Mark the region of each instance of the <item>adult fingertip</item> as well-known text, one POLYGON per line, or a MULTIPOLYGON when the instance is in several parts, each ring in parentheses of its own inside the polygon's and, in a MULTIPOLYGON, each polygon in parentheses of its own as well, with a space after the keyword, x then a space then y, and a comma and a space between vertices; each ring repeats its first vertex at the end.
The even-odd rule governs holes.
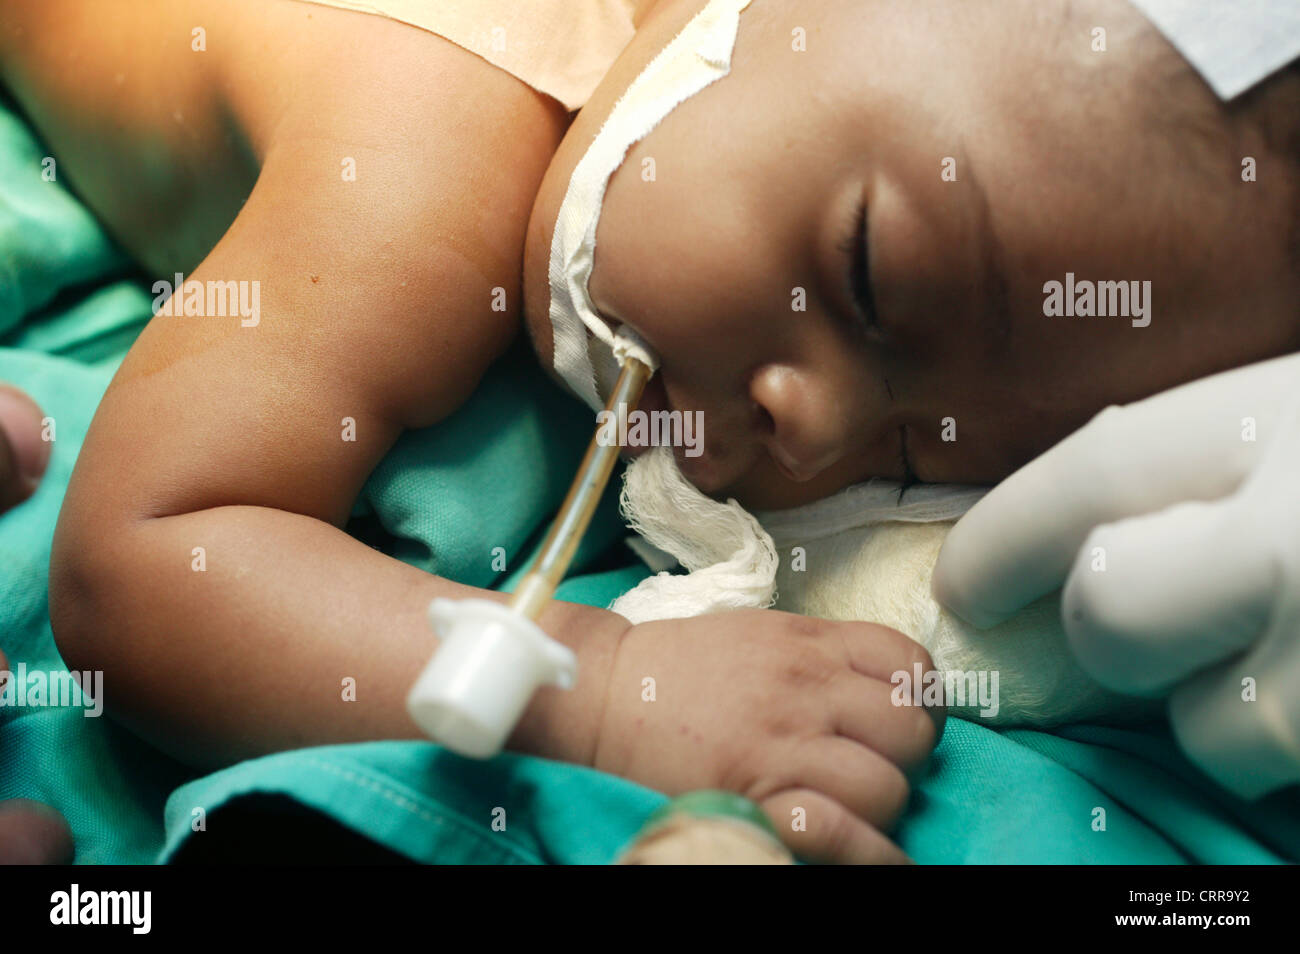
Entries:
POLYGON ((45 804, 25 799, 13 799, 0 802, 0 864, 38 865, 71 863, 75 855, 75 848, 71 830, 67 822, 56 810, 45 804))
POLYGON ((17 472, 16 477, 34 486, 46 472, 50 456, 51 444, 42 438, 42 425, 44 413, 40 406, 25 393, 11 386, 0 384, 0 434, 8 446, 17 472))
POLYGON ((960 559, 952 556, 946 540, 935 565, 931 578, 931 593, 936 602, 944 609, 978 629, 987 629, 1000 623, 1012 614, 993 611, 985 606, 968 579, 969 575, 960 559))

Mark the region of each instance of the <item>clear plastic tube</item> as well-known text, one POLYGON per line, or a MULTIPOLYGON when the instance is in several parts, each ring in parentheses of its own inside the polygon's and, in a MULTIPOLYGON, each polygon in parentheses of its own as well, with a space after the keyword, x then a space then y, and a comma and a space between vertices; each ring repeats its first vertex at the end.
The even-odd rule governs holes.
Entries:
MULTIPOLYGON (((543 608, 553 596, 571 561, 611 475, 619 450, 617 443, 602 443, 599 428, 589 446, 568 493, 547 535, 534 565, 515 590, 510 603, 511 608, 529 619, 537 620, 543 608)), ((621 415, 636 409, 653 369, 636 358, 628 356, 622 364, 619 376, 606 405, 606 410, 621 415)))

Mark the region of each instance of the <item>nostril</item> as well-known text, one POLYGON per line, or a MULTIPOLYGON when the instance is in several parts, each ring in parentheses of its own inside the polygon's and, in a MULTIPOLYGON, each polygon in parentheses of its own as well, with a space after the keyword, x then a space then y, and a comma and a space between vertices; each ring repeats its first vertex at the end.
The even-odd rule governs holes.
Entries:
POLYGON ((764 446, 775 463, 790 479, 801 482, 810 480, 839 460, 853 443, 854 426, 835 386, 835 379, 818 368, 804 368, 789 364, 771 363, 760 367, 751 377, 748 396, 753 412, 754 439, 764 446))

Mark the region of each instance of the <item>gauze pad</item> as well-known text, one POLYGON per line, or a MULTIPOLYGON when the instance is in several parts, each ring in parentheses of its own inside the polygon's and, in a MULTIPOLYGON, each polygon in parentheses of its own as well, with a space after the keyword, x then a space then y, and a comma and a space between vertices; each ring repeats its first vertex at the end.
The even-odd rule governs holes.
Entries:
POLYGON ((689 574, 658 573, 616 600, 610 608, 635 622, 691 616, 720 610, 770 606, 776 598, 776 583, 780 561, 774 539, 795 537, 802 542, 828 537, 846 530, 888 522, 954 521, 985 493, 983 488, 927 484, 909 489, 903 502, 899 498, 899 483, 877 480, 858 485, 804 507, 755 517, 733 500, 721 504, 700 492, 681 474, 671 448, 658 447, 638 457, 627 467, 620 503, 627 522, 652 546, 674 558, 689 574))
MULTIPOLYGON (((586 153, 575 167, 557 217, 549 263, 550 311, 554 345, 553 367, 575 393, 595 411, 603 407, 597 384, 612 381, 618 367, 612 353, 614 331, 595 311, 587 288, 593 265, 596 232, 608 180, 634 144, 646 136, 674 107, 728 73, 737 31, 739 14, 751 0, 711 0, 643 70, 619 99, 586 153)), ((655 369, 651 356, 635 355, 655 369)))
POLYGON ((635 623, 655 619, 688 617, 721 610, 766 607, 773 601, 778 559, 771 539, 756 519, 733 500, 721 504, 698 491, 679 471, 671 447, 659 446, 634 459, 627 467, 619 506, 631 527, 654 547, 675 559, 689 574, 657 573, 617 599, 610 608, 635 623))

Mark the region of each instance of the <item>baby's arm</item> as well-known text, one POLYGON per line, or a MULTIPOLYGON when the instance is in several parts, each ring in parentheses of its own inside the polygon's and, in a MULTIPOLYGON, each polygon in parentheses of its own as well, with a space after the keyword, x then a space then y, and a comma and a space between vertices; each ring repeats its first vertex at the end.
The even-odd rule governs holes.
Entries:
MULTIPOLYGON (((227 232, 187 279, 260 283, 260 321, 246 328, 238 317, 156 317, 140 337, 103 400, 81 455, 64 507, 52 557, 51 610, 60 648, 71 668, 104 670, 109 706, 144 735, 190 762, 213 764, 301 744, 414 735, 402 700, 435 643, 423 611, 433 595, 484 595, 406 566, 359 543, 340 529, 364 480, 402 429, 432 424, 456 409, 515 333, 523 233, 536 186, 562 130, 562 116, 520 83, 446 42, 376 18, 347 15, 348 36, 332 33, 330 11, 292 3, 292 15, 317 14, 296 36, 285 29, 273 64, 232 62, 226 99, 262 159, 255 189, 227 232), (383 55, 365 55, 371 27, 383 31, 383 55), (342 702, 343 678, 356 679, 357 702, 342 702), (508 311, 492 311, 493 288, 505 288, 508 311), (356 160, 355 182, 343 179, 345 156, 356 160), (355 441, 344 440, 344 418, 354 421, 355 441), (202 546, 206 570, 191 568, 202 546)), ((627 624, 602 610, 558 604, 542 622, 555 634, 584 631, 584 686, 600 679, 600 634, 627 624)), ((596 721, 574 714, 553 755, 584 759, 582 728, 596 721)), ((196 18, 209 27, 208 44, 260 45, 257 34, 231 35, 228 21, 196 18)), ((143 108, 132 115, 134 138, 157 137, 143 108)), ((179 108, 197 131, 207 126, 197 104, 179 108)), ((561 705, 583 707, 589 697, 548 692, 561 705)), ((188 29, 171 39, 190 57, 188 29)), ((112 142, 96 164, 113 160, 112 142)))
MULTIPOLYGON (((261 282, 260 321, 243 328, 238 317, 155 317, 106 393, 79 459, 56 534, 51 572, 51 616, 69 667, 105 671, 106 706, 149 738, 189 763, 210 765, 304 744, 414 736, 403 698, 436 643, 423 614, 433 595, 501 597, 430 576, 368 548, 340 529, 360 486, 402 428, 432 425, 458 407, 515 332, 523 234, 536 185, 563 129, 553 107, 502 73, 434 36, 377 18, 274 0, 102 5, 52 0, 41 8, 57 28, 45 76, 39 56, 11 56, 15 7, 0 0, 0 58, 83 195, 137 255, 156 270, 185 251, 185 229, 153 244, 144 210, 219 210, 203 201, 201 169, 224 154, 238 168, 241 141, 255 160, 256 188, 191 279, 261 282), (203 22, 229 52, 198 86, 173 45, 203 22), (168 188, 152 192, 140 155, 161 142, 174 163, 154 170, 168 188), (78 23, 85 36, 69 36, 69 16, 105 10, 113 28, 78 23), (133 96, 95 98, 115 80, 114 49, 133 96), (83 53, 75 75, 59 71, 67 43, 83 53), (508 312, 491 311, 492 288, 506 289, 508 312), (357 159, 356 180, 341 179, 342 158, 357 159), (343 702, 343 679, 356 679, 356 702, 343 702), (356 441, 343 440, 344 417, 354 420, 356 441), (204 548, 205 570, 194 569, 196 547, 204 548), (82 87, 59 89, 70 74, 82 87)), ((606 769, 671 793, 715 786, 742 792, 764 804, 795 851, 824 860, 896 860, 900 853, 879 834, 901 812, 909 791, 902 770, 923 763, 942 722, 924 710, 890 705, 889 673, 930 663, 921 647, 892 630, 763 611, 636 625, 604 610, 556 602, 540 623, 579 652, 578 688, 538 692, 510 747, 606 769)))

